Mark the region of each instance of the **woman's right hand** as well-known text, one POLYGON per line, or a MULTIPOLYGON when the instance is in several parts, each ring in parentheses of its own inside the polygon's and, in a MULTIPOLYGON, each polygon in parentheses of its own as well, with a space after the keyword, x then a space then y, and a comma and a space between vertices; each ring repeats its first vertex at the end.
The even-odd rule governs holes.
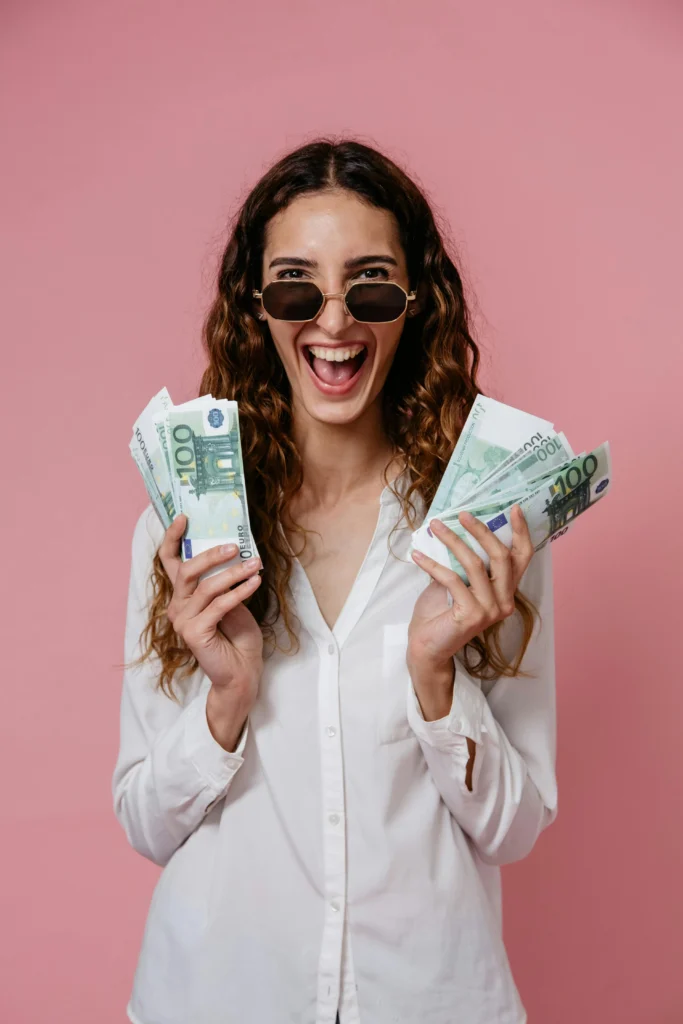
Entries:
POLYGON ((215 547, 184 562, 180 558, 180 542, 186 527, 186 517, 181 514, 169 526, 159 549, 159 556, 173 586, 173 595, 167 610, 167 616, 177 634, 184 640, 215 689, 223 695, 248 708, 254 704, 263 667, 263 635, 254 617, 242 602, 256 590, 262 581, 257 571, 261 564, 260 559, 251 559, 199 581, 199 577, 208 570, 234 557, 238 546, 215 547))

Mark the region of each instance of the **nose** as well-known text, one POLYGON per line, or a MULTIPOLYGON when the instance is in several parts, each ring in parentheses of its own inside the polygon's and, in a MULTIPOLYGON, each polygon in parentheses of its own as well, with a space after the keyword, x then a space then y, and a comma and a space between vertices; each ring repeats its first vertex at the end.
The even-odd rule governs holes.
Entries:
POLYGON ((353 317, 346 313, 344 306, 343 295, 335 293, 333 294, 328 294, 322 309, 316 318, 315 322, 329 335, 335 335, 347 327, 350 321, 353 321, 353 317))

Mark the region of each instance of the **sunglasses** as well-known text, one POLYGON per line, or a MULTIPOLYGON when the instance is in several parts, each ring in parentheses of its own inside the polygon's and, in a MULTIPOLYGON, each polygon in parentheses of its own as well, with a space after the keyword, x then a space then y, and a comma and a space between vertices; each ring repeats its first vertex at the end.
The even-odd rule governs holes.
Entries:
POLYGON ((260 292, 253 290, 253 298, 260 298, 264 309, 273 319, 295 322, 305 322, 316 319, 328 298, 342 298, 345 311, 357 321, 363 323, 389 323, 398 319, 406 310, 409 302, 415 300, 416 292, 407 293, 400 285, 392 282, 366 282, 350 284, 343 293, 325 293, 313 282, 277 281, 269 284, 260 292))

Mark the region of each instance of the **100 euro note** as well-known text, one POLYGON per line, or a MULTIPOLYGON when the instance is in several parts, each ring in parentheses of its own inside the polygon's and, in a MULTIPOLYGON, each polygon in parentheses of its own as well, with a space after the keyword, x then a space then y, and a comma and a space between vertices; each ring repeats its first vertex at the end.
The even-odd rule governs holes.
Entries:
MULTIPOLYGON (((519 504, 527 522, 535 551, 539 550, 550 540, 554 540, 565 534, 578 516, 585 512, 608 493, 612 472, 609 441, 604 443, 590 453, 584 453, 536 481, 527 492, 506 503, 495 499, 489 504, 474 510, 472 514, 486 525, 506 547, 511 548, 513 538, 510 511, 513 504, 519 504)), ((465 583, 469 583, 465 569, 445 545, 432 534, 427 521, 413 534, 412 546, 455 571, 465 583)), ((461 526, 457 518, 458 509, 438 517, 480 557, 488 569, 490 562, 489 555, 472 535, 461 526)))
POLYGON ((554 434, 554 424, 484 396, 477 395, 427 514, 428 519, 441 516, 444 510, 461 505, 470 495, 480 492, 484 483, 521 454, 523 447, 539 443, 546 437, 554 434))
POLYGON ((237 545, 237 554, 203 575, 210 575, 258 554, 250 526, 236 402, 203 396, 181 406, 171 407, 160 420, 167 437, 167 448, 175 506, 188 520, 181 548, 183 561, 218 545, 233 543, 237 545))
POLYGON ((164 528, 168 528, 177 514, 177 509, 173 495, 168 460, 164 451, 164 442, 158 431, 156 423, 160 415, 164 415, 173 406, 170 396, 165 386, 150 401, 136 421, 129 447, 132 455, 141 473, 151 502, 164 528))
POLYGON ((521 495, 537 482, 576 457, 564 434, 553 430, 543 437, 539 437, 537 433, 503 462, 500 467, 473 491, 469 492, 457 507, 459 510, 472 508, 495 500, 499 501, 507 495, 521 495))

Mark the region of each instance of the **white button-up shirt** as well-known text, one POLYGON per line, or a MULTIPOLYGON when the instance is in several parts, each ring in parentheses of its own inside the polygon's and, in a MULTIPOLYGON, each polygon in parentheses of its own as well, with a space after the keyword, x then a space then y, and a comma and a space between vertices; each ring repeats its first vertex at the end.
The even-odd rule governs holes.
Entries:
MULTIPOLYGON (((127 1015, 136 1024, 333 1024, 339 1011, 340 1024, 522 1024, 527 1020, 502 941, 500 865, 523 858, 558 811, 555 771, 556 730, 551 545, 534 555, 520 586, 542 612, 522 664, 534 677, 502 678, 483 685, 464 670, 458 655, 451 711, 442 721, 424 721, 405 663, 408 624, 418 595, 430 579, 408 556, 410 532, 388 487, 381 495, 376 533, 334 628, 325 623, 302 565, 295 560, 290 599, 300 621, 300 651, 267 658, 257 699, 234 754, 223 749, 210 733, 206 718, 207 677, 199 670, 174 688, 182 693, 180 706, 155 687, 158 663, 124 671, 119 754, 113 777, 114 810, 134 850, 163 867, 151 903, 127 1015), (471 791, 466 787, 467 736, 477 743, 471 791)), ((149 568, 164 531, 149 505, 134 530, 125 648, 126 661, 136 657, 150 592, 149 568)), ((503 623, 502 648, 512 657, 522 634, 517 614, 503 623)))

